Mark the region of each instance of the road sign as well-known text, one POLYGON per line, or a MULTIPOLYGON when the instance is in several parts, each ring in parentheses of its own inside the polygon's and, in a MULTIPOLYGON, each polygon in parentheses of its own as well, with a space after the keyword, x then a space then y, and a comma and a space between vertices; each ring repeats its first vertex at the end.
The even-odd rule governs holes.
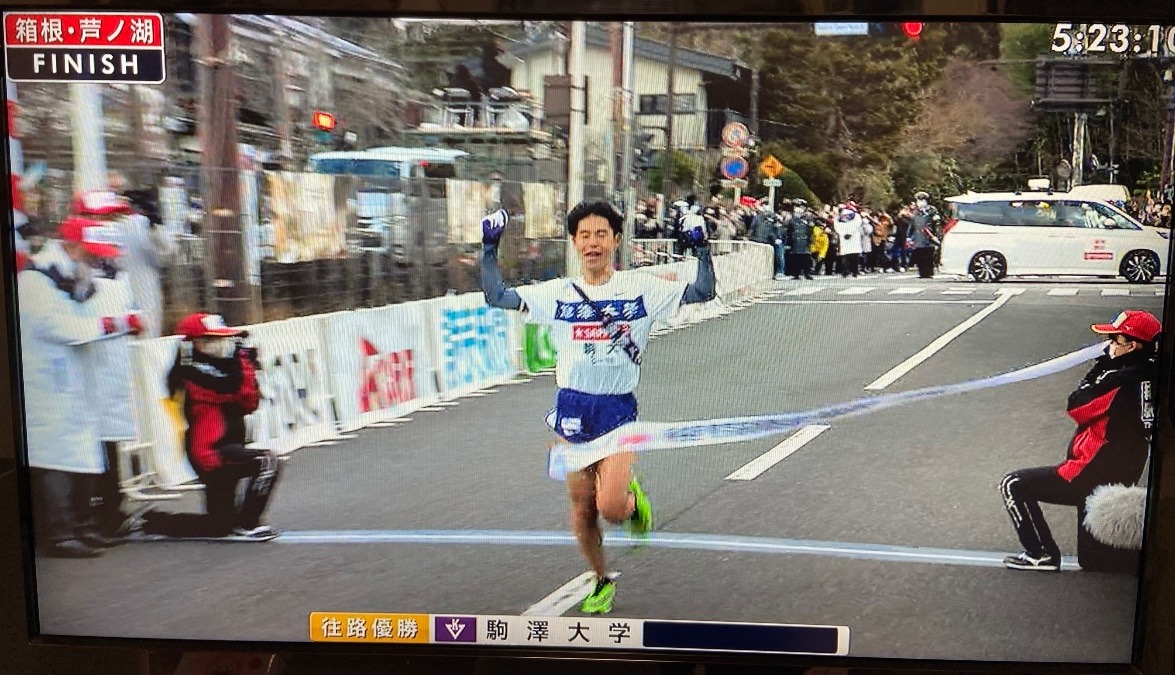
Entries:
POLYGON ((4 14, 4 38, 8 79, 19 82, 83 82, 117 84, 160 84, 165 80, 163 19, 159 13, 144 12, 111 14, 99 12, 26 12, 4 14))
POLYGON ((735 147, 725 146, 721 149, 723 157, 747 157, 749 154, 749 150, 744 147, 735 147))
POLYGON ((759 168, 760 172, 769 178, 775 178, 786 169, 779 160, 773 156, 770 155, 760 163, 759 168))
POLYGON ((731 179, 742 178, 746 176, 749 170, 749 165, 746 159, 739 157, 729 157, 723 160, 721 168, 723 174, 726 178, 731 179))
POLYGON ((819 22, 814 24, 815 34, 818 36, 839 36, 868 35, 869 31, 869 24, 857 22, 819 22))
POLYGON ((771 179, 766 179, 762 181, 763 186, 771 188, 780 187, 782 186, 782 180, 773 178, 771 179))
POLYGON ((724 127, 722 133, 722 137, 724 144, 730 147, 742 147, 750 140, 750 133, 748 129, 744 124, 736 122, 731 122, 724 127))
POLYGON ((720 181, 720 186, 727 189, 732 188, 737 188, 741 189, 747 187, 747 181, 744 179, 734 179, 732 180, 724 180, 720 181))

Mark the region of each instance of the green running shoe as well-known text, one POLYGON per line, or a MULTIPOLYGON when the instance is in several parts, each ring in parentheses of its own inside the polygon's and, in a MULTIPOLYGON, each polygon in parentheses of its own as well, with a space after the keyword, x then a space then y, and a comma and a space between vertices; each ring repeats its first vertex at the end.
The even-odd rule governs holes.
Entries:
POLYGON ((615 580, 606 577, 598 580, 593 591, 581 602, 580 611, 587 614, 606 614, 612 611, 615 592, 615 580))
POLYGON ((633 513, 625 525, 632 536, 646 537, 653 528, 653 513, 650 501, 640 485, 638 480, 634 477, 629 486, 629 490, 633 493, 635 505, 633 513))

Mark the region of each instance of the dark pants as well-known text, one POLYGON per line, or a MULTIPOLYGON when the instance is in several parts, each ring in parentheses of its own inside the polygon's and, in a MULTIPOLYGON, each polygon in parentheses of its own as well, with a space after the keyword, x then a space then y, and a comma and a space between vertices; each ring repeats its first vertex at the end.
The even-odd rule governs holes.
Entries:
POLYGON ((1078 508, 1078 562, 1086 571, 1137 572, 1138 560, 1136 552, 1113 548, 1097 541, 1085 528, 1086 500, 1095 487, 1077 481, 1070 482, 1061 477, 1054 466, 1018 470, 1006 475, 1000 484, 1001 496, 1020 541, 1026 552, 1035 557, 1047 554, 1059 559, 1061 554, 1038 504, 1045 503, 1072 506, 1078 508))
POLYGON ((71 540, 76 540, 95 530, 94 510, 92 504, 98 475, 31 468, 34 524, 38 547, 49 546, 71 540))
POLYGON ((833 275, 835 268, 837 256, 832 254, 828 254, 816 263, 815 273, 819 274, 821 269, 823 269, 825 275, 833 275))
POLYGON ((259 525, 280 473, 279 465, 275 456, 269 451, 247 449, 239 445, 223 447, 220 452, 224 463, 218 468, 208 471, 196 471, 205 487, 205 514, 179 514, 152 512, 145 515, 143 529, 147 534, 158 534, 176 537, 221 537, 231 534, 235 528, 249 529, 259 525), (237 498, 243 480, 243 497, 237 498))
POLYGON ((855 253, 841 256, 841 275, 844 277, 851 275, 856 278, 859 274, 860 260, 861 255, 855 253))
POLYGON ((801 275, 807 278, 812 278, 812 257, 810 253, 790 253, 787 257, 787 263, 788 273, 797 280, 801 275))
POLYGON ((117 450, 117 442, 109 441, 104 441, 103 446, 106 454, 107 468, 106 472, 96 477, 95 486, 95 509, 94 513, 99 532, 108 537, 116 536, 124 521, 125 517, 121 509, 122 495, 120 485, 117 450))
POLYGON ((889 253, 890 267, 896 271, 909 266, 910 262, 909 257, 909 253, 905 248, 904 241, 899 245, 896 241, 893 248, 889 253))
POLYGON ((932 278, 934 271, 934 259, 935 251, 933 247, 919 248, 914 250, 912 256, 912 262, 917 266, 920 278, 932 278))

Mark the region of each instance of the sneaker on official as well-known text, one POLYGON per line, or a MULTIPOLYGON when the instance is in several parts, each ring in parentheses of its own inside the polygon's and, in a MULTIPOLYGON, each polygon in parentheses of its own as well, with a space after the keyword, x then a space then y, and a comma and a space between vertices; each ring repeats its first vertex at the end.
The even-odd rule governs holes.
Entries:
POLYGON ((653 513, 650 501, 641 486, 638 480, 634 477, 630 483, 629 490, 634 496, 634 511, 626 523, 627 528, 630 534, 635 536, 646 537, 653 528, 653 513))
POLYGON ((611 577, 598 578, 593 590, 583 601, 580 606, 580 611, 587 614, 606 614, 612 611, 615 592, 615 582, 611 577))
POLYGON ((1010 569, 1045 571, 1059 571, 1060 567, 1059 557, 1045 554, 1039 557, 1033 556, 1026 552, 1020 552, 1022 553, 1004 558, 1003 562, 1005 566, 1010 569))
POLYGON ((279 535, 278 531, 267 525, 261 524, 252 528, 238 527, 233 529, 233 536, 260 541, 265 541, 275 538, 279 535))

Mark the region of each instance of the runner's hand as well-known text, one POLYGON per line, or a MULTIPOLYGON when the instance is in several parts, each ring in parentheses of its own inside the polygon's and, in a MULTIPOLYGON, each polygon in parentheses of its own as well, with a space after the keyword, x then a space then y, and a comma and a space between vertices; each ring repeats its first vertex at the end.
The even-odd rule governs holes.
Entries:
POLYGON ((492 245, 497 245, 501 238, 509 218, 507 213, 503 208, 484 218, 481 222, 483 234, 483 244, 492 245))

